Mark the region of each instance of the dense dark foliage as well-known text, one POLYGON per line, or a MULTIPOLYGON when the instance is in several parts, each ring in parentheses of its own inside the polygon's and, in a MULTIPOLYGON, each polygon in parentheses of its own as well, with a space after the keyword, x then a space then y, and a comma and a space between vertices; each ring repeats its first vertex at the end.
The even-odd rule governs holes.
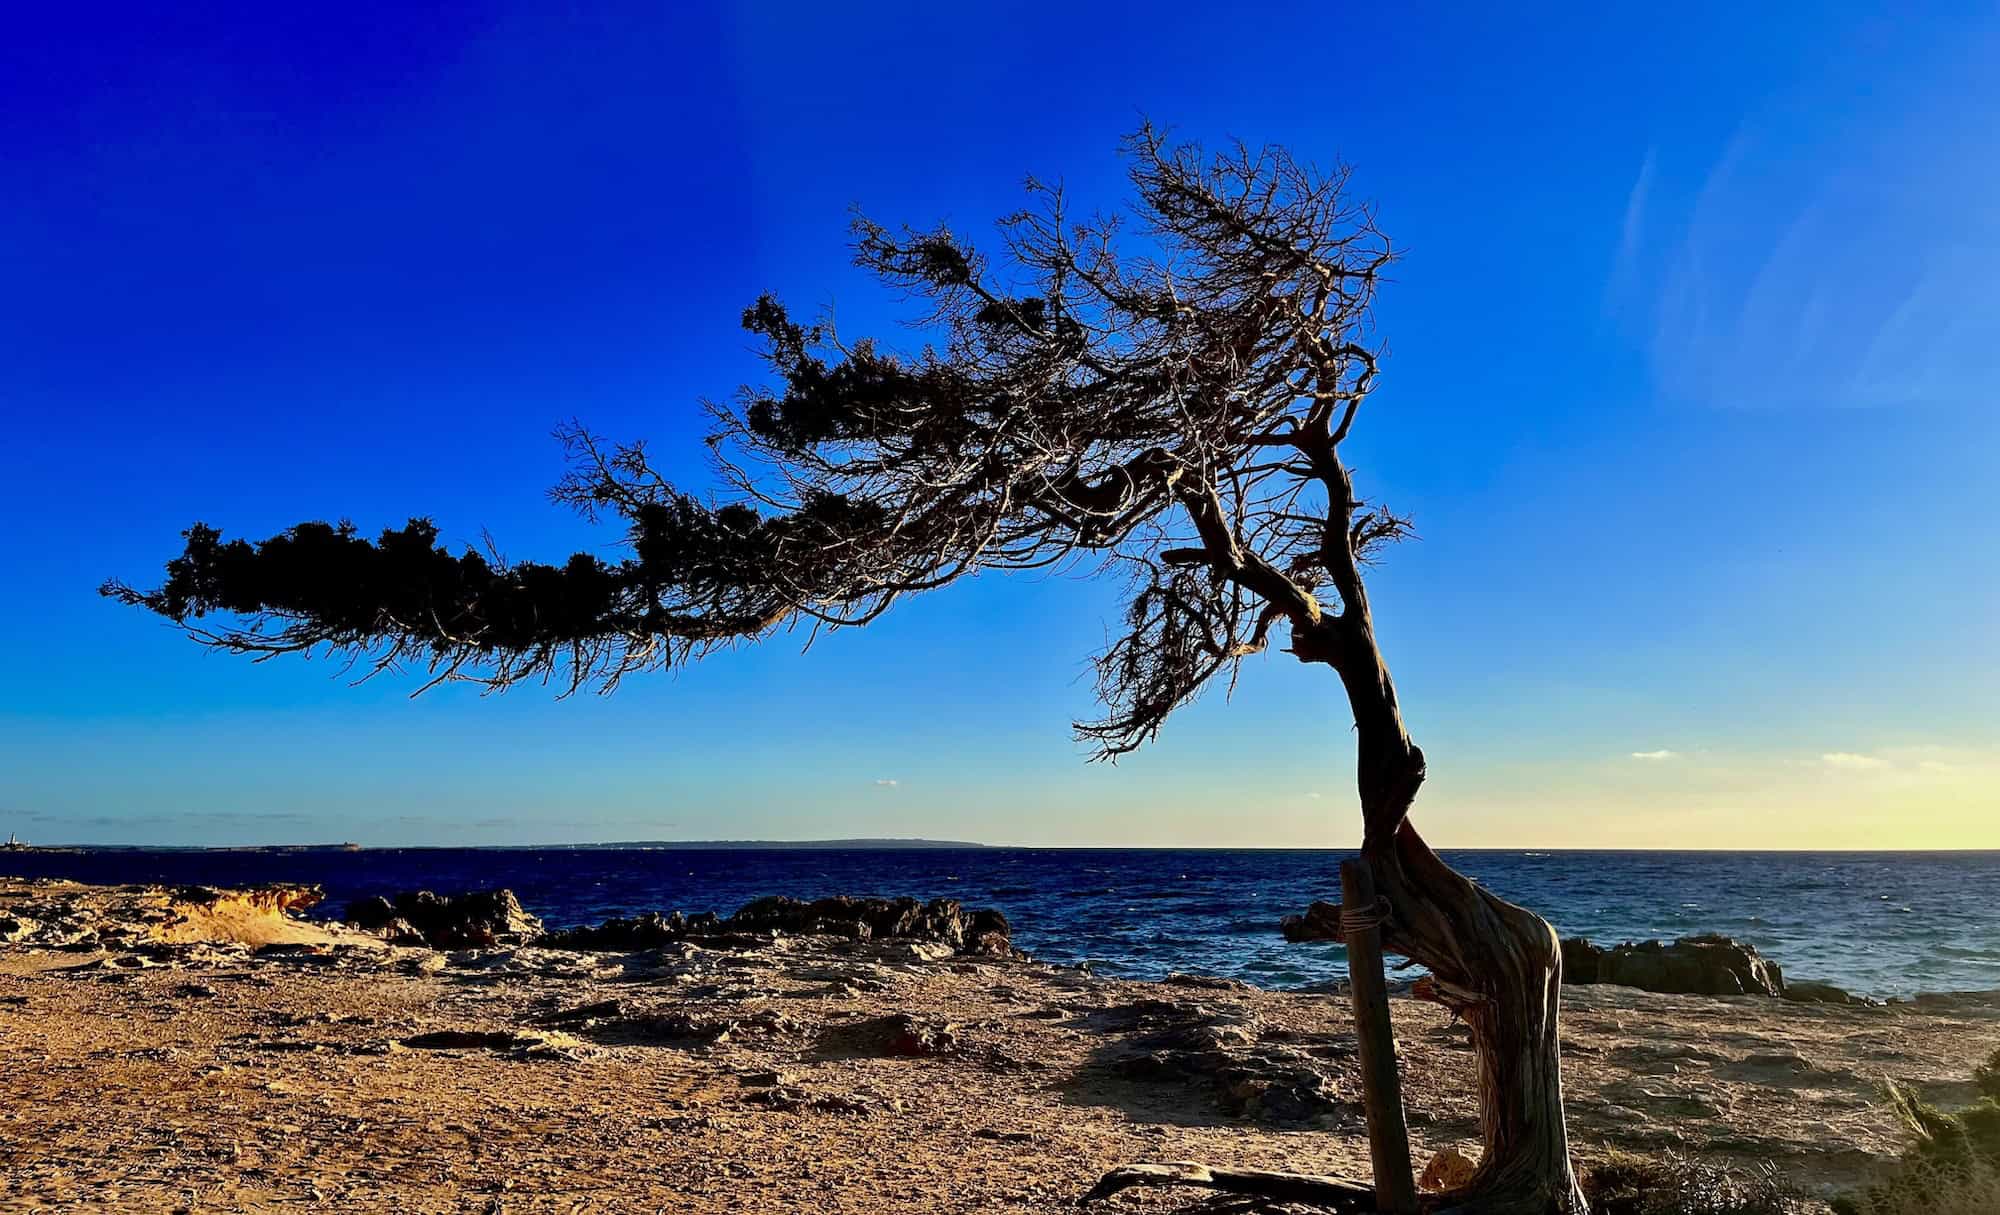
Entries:
POLYGON ((445 549, 425 518, 367 539, 348 524, 303 523, 263 542, 236 541, 197 523, 156 591, 109 583, 106 592, 164 615, 210 645, 257 655, 323 650, 503 686, 528 678, 601 686, 787 625, 863 624, 899 598, 981 569, 1036 568, 1081 561, 1121 570, 1134 586, 1124 630, 1098 664, 1107 717, 1079 728, 1108 755, 1132 749, 1213 678, 1264 647, 1275 624, 1289 622, 1301 656, 1326 661, 1325 614, 1360 597, 1357 562, 1407 529, 1403 519, 1357 502, 1336 450, 1373 383, 1377 357, 1365 343, 1369 302, 1390 253, 1365 212, 1345 196, 1345 173, 1320 174, 1277 149, 1208 155, 1144 129, 1127 143, 1134 197, 1128 216, 1073 221, 1059 192, 1030 182, 1031 207, 1002 221, 991 258, 946 229, 898 232, 857 220, 856 261, 921 304, 934 344, 905 355, 798 320, 768 296, 744 312, 773 378, 712 409, 719 495, 697 499, 656 475, 641 444, 607 445, 577 427, 560 432, 573 466, 553 496, 586 514, 622 522, 627 556, 612 562, 581 552, 558 566, 445 549))

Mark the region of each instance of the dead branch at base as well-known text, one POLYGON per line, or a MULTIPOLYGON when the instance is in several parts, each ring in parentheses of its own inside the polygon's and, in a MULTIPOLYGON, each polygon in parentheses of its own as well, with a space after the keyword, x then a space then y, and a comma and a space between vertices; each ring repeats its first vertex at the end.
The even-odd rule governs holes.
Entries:
POLYGON ((1282 1201, 1324 1206, 1339 1213, 1375 1211, 1375 1194, 1371 1186, 1337 1177, 1258 1170, 1221 1169, 1193 1162, 1128 1164, 1108 1172, 1077 1204, 1082 1207, 1134 1186, 1191 1186, 1282 1201))

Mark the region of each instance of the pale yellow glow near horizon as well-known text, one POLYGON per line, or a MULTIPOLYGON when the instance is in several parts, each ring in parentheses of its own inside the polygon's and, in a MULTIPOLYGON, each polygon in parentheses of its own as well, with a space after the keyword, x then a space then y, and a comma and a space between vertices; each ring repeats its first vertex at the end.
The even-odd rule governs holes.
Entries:
POLYGON ((1908 747, 1856 752, 1832 751, 1809 757, 1720 755, 1712 753, 1640 752, 1558 771, 1530 766, 1437 774, 1420 802, 1418 822, 1437 846, 1758 850, 1929 850, 2000 849, 2000 755, 1960 749, 1908 747))
MULTIPOLYGON (((2000 751, 1933 747, 1893 747, 1859 751, 1764 755, 1656 750, 1583 761, 1507 764, 1441 763, 1434 767, 1412 816, 1427 840, 1441 848, 1771 851, 2000 850, 2000 751)), ((1053 846, 1343 848, 1357 844, 1361 820, 1342 763, 1316 789, 1246 794, 1231 788, 1182 788, 1128 801, 1118 795, 1069 815, 1057 804, 1045 805, 1036 838, 992 840, 1053 846)))

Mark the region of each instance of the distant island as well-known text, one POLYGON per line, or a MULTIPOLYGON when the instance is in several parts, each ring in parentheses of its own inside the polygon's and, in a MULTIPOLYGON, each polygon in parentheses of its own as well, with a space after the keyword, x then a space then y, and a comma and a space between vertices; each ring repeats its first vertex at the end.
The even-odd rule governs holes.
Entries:
POLYGON ((917 838, 850 838, 842 839, 787 841, 783 840, 631 841, 571 844, 507 846, 527 848, 558 848, 582 850, 654 849, 669 850, 950 850, 984 849, 992 846, 981 843, 917 838))
MULTIPOLYGON (((858 851, 987 849, 995 846, 974 842, 909 838, 853 838, 817 840, 702 840, 694 841, 650 840, 583 843, 490 844, 482 845, 387 845, 380 850, 431 850, 454 848, 527 851, 542 850, 678 850, 703 851, 752 850, 853 850, 858 851)), ((274 853, 359 852, 365 847, 355 843, 235 845, 158 845, 102 844, 75 845, 59 848, 37 847, 9 840, 0 850, 41 852, 114 851, 274 853)))

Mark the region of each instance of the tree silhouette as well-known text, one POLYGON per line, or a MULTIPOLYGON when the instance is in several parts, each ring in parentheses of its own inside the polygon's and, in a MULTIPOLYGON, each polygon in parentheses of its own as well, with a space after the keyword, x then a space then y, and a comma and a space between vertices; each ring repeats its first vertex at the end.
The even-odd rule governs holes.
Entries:
POLYGON ((657 475, 642 444, 607 444, 577 426, 559 432, 572 466, 552 495, 591 518, 622 522, 629 554, 614 563, 581 552, 559 566, 447 551, 426 519, 366 540, 348 524, 305 523, 253 544, 195 524, 157 591, 107 584, 105 593, 162 614, 208 645, 261 657, 326 649, 385 669, 413 663, 441 679, 601 688, 784 628, 864 625, 907 594, 936 589, 977 570, 1077 566, 1130 581, 1122 634, 1095 658, 1103 715, 1075 727, 1101 757, 1117 757, 1156 737, 1168 715, 1269 645, 1280 628, 1297 660, 1332 668, 1353 706, 1364 853, 1392 910, 1384 943, 1431 969, 1424 991, 1465 1018, 1477 1051, 1485 1155, 1475 1181, 1450 1203, 1482 1211, 1581 1211, 1563 1126, 1557 1046, 1558 942, 1547 922, 1476 887, 1437 858, 1406 817, 1426 773, 1377 644, 1363 570, 1383 547, 1408 535, 1407 519, 1358 497, 1341 449, 1378 377, 1370 304, 1392 255, 1369 210, 1350 198, 1346 168, 1323 174, 1280 149, 1236 146, 1214 156, 1145 127, 1126 142, 1133 201, 1122 216, 1071 218, 1060 191, 1029 181, 1030 207, 1001 221, 992 257, 947 229, 894 231, 862 218, 855 225, 857 263, 922 303, 937 344, 907 355, 797 319, 768 296, 744 312, 775 379, 711 410, 719 495, 697 498, 657 475))

